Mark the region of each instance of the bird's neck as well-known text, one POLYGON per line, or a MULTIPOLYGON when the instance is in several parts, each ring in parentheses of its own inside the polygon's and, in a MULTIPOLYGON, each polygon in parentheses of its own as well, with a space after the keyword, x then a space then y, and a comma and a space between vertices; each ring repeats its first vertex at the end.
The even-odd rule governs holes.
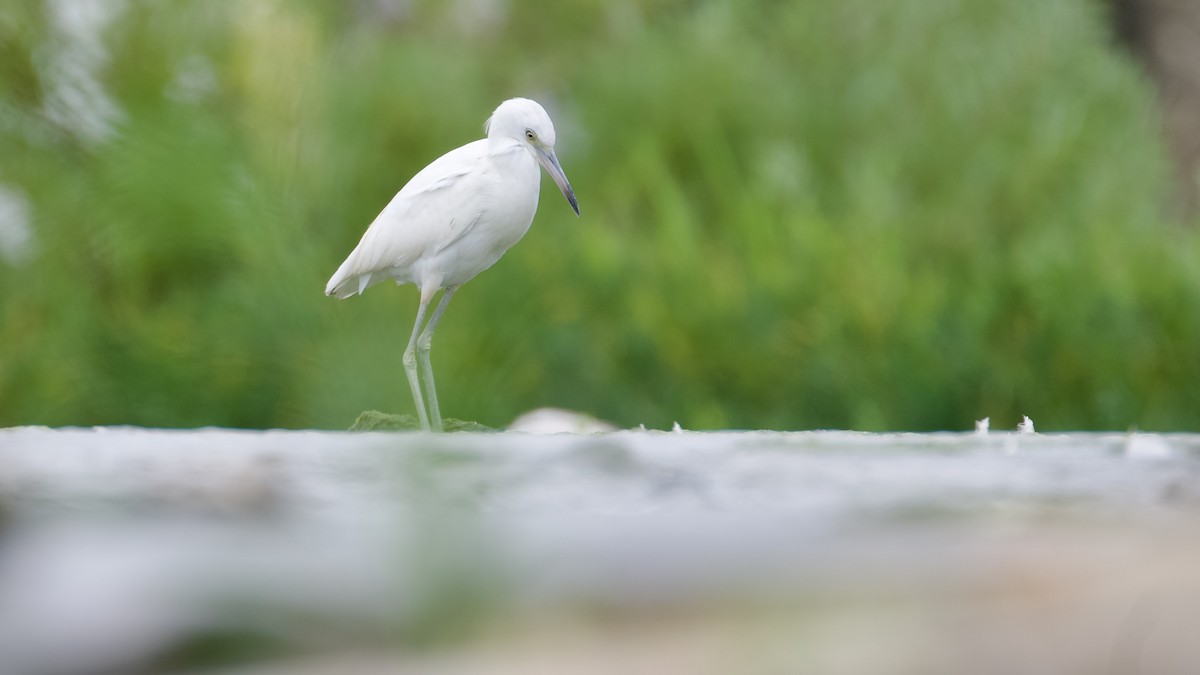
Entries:
POLYGON ((521 151, 525 151, 524 144, 519 141, 507 137, 493 136, 489 136, 487 140, 488 144, 488 154, 495 157, 521 151))
POLYGON ((507 166, 527 164, 536 166, 536 160, 526 144, 509 138, 501 138, 493 139, 489 138, 488 147, 488 157, 495 164, 507 166))

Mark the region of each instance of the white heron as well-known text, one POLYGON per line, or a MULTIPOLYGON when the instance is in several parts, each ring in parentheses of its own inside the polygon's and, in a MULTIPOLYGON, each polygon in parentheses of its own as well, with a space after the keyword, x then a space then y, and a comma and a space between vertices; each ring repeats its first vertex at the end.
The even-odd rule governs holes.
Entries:
POLYGON ((579 215, 575 194, 556 156, 554 126, 543 107, 530 99, 514 98, 502 102, 485 123, 486 137, 448 152, 417 173, 372 222, 358 244, 328 282, 325 293, 340 298, 352 296, 383 280, 394 279, 398 285, 413 283, 420 291, 420 302, 412 334, 403 355, 403 363, 423 430, 443 429, 430 358, 431 335, 457 288, 497 262, 529 229, 538 204, 541 164, 579 215), (428 305, 441 289, 444 295, 422 329, 428 305), (419 361, 430 408, 426 412, 417 371, 419 361))

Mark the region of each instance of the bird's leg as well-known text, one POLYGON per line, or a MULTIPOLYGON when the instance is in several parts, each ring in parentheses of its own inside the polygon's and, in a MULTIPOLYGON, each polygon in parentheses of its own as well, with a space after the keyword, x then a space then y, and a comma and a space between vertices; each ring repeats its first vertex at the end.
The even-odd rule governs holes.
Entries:
POLYGON ((445 291, 428 323, 417 339, 417 352, 420 362, 427 395, 429 402, 429 412, 434 431, 442 431, 442 421, 436 391, 435 383, 430 356, 432 337, 435 328, 457 287, 449 287, 445 291))
POLYGON ((412 334, 403 355, 403 362, 421 425, 423 430, 429 431, 431 427, 422 396, 417 371, 416 345, 418 340, 427 306, 432 295, 427 296, 423 291, 412 334))

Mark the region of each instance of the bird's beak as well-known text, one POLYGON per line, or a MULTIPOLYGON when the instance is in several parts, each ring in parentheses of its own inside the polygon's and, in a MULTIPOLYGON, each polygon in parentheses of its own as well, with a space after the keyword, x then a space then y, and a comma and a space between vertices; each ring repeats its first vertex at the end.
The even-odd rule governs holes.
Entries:
POLYGON ((580 213, 576 197, 570 184, 553 150, 538 147, 536 153, 537 161, 542 165, 564 195, 578 217, 580 213))

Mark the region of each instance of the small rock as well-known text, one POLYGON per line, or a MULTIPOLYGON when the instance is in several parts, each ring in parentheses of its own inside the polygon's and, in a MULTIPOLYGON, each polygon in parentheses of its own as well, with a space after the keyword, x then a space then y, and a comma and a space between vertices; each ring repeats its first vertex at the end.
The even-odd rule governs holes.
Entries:
POLYGON ((1124 453, 1127 458, 1141 460, 1152 460, 1167 459, 1172 456, 1172 450, 1168 443, 1160 436, 1149 434, 1135 434, 1128 435, 1125 446, 1124 453))
POLYGON ((511 431, 517 431, 534 434, 575 433, 604 433, 618 430, 615 425, 583 413, 557 408, 539 408, 523 414, 516 418, 507 428, 511 431))

